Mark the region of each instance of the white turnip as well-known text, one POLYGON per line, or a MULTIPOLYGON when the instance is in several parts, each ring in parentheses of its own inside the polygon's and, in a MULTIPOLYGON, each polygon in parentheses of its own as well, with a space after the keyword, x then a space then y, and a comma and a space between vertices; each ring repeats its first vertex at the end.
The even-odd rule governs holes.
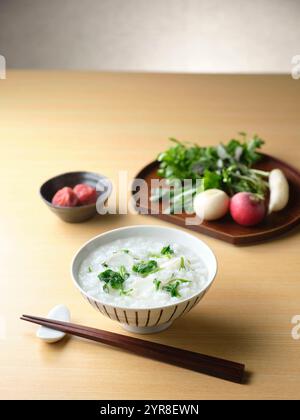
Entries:
POLYGON ((229 206, 229 198, 227 194, 223 191, 218 189, 209 189, 205 191, 197 194, 194 199, 194 211, 201 219, 206 220, 216 220, 222 218, 228 212, 229 206))
POLYGON ((279 211, 286 207, 289 199, 289 185, 287 180, 283 172, 279 169, 275 169, 270 172, 269 179, 270 196, 269 207, 269 213, 276 211, 279 211))

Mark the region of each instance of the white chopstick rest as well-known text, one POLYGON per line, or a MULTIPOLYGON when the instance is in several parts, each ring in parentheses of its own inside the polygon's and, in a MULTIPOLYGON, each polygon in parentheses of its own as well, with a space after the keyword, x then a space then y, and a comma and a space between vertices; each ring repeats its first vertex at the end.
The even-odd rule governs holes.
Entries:
MULTIPOLYGON (((37 331, 36 336, 40 339, 48 343, 54 343, 64 338, 66 333, 59 331, 53 330, 44 326, 40 326, 37 331)), ((64 305, 58 305, 51 309, 47 316, 48 319, 54 319, 60 321, 70 322, 71 318, 70 312, 68 308, 64 305)))

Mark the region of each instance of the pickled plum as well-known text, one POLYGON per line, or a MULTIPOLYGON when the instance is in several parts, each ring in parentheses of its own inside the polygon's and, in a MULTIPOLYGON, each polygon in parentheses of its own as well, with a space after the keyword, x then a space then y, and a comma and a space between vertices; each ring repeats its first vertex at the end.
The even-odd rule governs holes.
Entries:
POLYGON ((97 193, 95 188, 87 184, 77 184, 73 189, 69 187, 65 187, 57 191, 52 200, 52 204, 56 206, 65 207, 73 207, 90 204, 96 203, 97 199, 97 193))
POLYGON ((77 184, 73 189, 73 190, 76 195, 78 199, 80 204, 83 205, 89 204, 96 203, 97 199, 97 193, 95 188, 89 185, 85 184, 77 184))
POLYGON ((78 197, 70 187, 65 187, 57 191, 52 200, 52 204, 57 206, 66 207, 74 207, 78 205, 79 201, 78 197))

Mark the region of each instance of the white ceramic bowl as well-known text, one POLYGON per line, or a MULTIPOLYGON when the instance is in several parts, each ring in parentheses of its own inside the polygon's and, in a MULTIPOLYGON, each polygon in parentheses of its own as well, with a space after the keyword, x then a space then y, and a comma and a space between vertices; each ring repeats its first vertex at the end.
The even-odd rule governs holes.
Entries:
POLYGON ((83 245, 76 254, 72 262, 71 271, 72 277, 75 285, 79 290, 84 298, 99 312, 113 320, 120 322, 125 329, 137 333, 150 333, 162 331, 167 328, 177 319, 191 310, 204 296, 212 284, 216 275, 217 269, 217 262, 214 253, 205 243, 194 236, 188 233, 178 229, 158 226, 144 225, 138 225, 112 230, 95 237, 83 245), (208 269, 208 279, 205 287, 196 294, 175 304, 171 304, 160 307, 142 308, 130 308, 107 304, 100 301, 100 300, 90 296, 80 287, 79 282, 78 274, 81 263, 90 253, 100 246, 115 240, 135 236, 133 235, 148 237, 156 239, 179 243, 191 249, 202 258, 208 269))

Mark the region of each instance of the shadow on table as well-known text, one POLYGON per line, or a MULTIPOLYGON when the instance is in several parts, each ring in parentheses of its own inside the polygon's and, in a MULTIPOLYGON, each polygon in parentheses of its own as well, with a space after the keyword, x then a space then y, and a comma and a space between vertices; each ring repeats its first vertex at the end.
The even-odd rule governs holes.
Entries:
MULTIPOLYGON (((227 320, 221 320, 214 317, 195 313, 190 313, 185 317, 178 319, 170 329, 158 335, 159 340, 153 340, 172 346, 183 348, 188 350, 242 363, 246 364, 253 352, 257 351, 257 346, 259 342, 255 328, 255 326, 245 323, 245 321, 232 323, 227 320)), ((245 377, 245 383, 249 383, 253 374, 247 370, 245 377)), ((147 336, 147 339, 152 339, 152 336, 147 336)))

